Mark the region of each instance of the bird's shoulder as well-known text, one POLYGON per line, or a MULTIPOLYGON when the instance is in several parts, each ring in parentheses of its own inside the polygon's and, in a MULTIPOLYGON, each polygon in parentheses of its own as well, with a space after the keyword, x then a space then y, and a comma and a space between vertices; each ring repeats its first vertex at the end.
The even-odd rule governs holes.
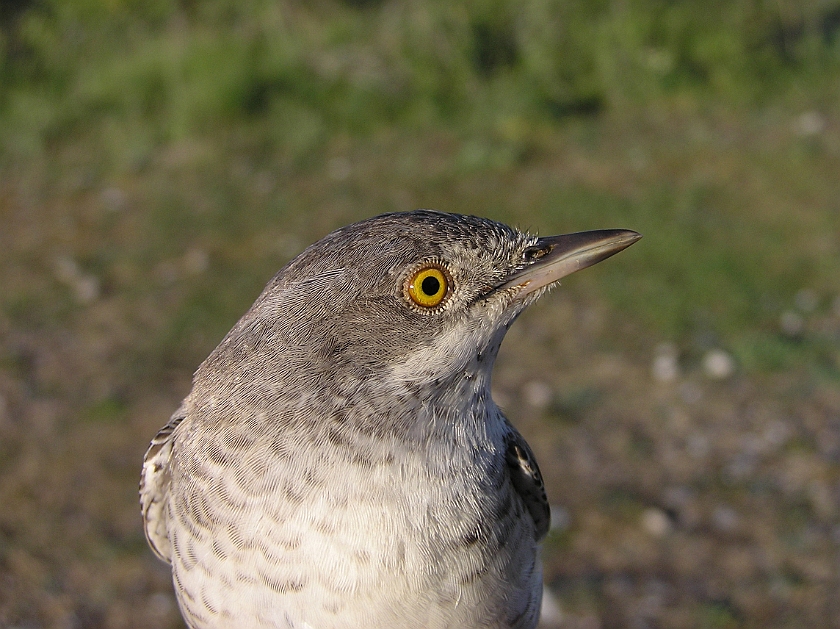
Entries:
POLYGON ((167 507, 171 477, 170 464, 175 430, 186 417, 183 407, 174 414, 166 425, 160 429, 151 442, 144 459, 139 491, 146 538, 151 548, 160 559, 170 562, 171 556, 168 527, 167 507))
POLYGON ((506 421, 508 428, 505 439, 505 457, 513 487, 522 499, 534 521, 537 541, 541 541, 548 532, 550 524, 550 509, 542 476, 532 450, 524 438, 510 423, 506 421))

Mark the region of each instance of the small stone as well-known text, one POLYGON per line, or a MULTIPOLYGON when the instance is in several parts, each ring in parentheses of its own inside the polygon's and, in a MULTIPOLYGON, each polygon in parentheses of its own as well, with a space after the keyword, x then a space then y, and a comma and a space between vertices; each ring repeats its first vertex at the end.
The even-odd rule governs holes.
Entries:
POLYGON ((541 605, 540 624, 541 627, 559 627, 563 625, 564 617, 562 610, 558 601, 548 587, 543 586, 542 607, 541 605))
POLYGON ((788 310, 782 313, 780 320, 780 327, 782 332, 788 337, 795 338, 801 335, 804 329, 804 320, 802 316, 796 312, 788 310))
POLYGON ((530 381, 523 386, 523 395, 527 403, 533 407, 541 409, 547 407, 551 400, 552 396, 551 388, 543 382, 539 381, 530 381))
POLYGON ((703 368, 706 376, 714 380, 723 380, 728 378, 734 373, 735 365, 733 358, 726 352, 720 349, 714 349, 707 352, 703 360, 703 368))
POLYGON ((678 359, 678 352, 675 345, 668 343, 661 343, 656 349, 651 371, 653 378, 660 382, 672 382, 678 378, 680 373, 678 359))
POLYGON ((825 118, 818 112, 813 110, 802 113, 797 119, 795 125, 796 132, 801 136, 806 137, 811 137, 819 135, 825 130, 826 124, 825 118))
POLYGON ((653 507, 645 510, 642 515, 641 521, 643 529, 649 534, 654 537, 662 537, 672 530, 672 524, 667 514, 660 509, 653 507))

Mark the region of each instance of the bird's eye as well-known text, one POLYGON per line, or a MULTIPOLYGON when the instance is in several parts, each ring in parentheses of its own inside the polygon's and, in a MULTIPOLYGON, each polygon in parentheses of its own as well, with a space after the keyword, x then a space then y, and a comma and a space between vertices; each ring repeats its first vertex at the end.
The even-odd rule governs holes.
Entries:
POLYGON ((424 265, 409 275, 406 281, 404 291, 408 299, 416 305, 426 309, 432 309, 441 305, 451 291, 451 282, 448 271, 441 265, 434 263, 424 265))

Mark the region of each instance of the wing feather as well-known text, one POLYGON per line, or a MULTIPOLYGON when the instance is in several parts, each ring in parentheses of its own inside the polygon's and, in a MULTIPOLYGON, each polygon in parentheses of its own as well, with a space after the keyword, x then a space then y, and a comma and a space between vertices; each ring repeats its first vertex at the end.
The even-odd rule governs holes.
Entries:
POLYGON ((550 509, 542 477, 533 452, 525 440, 512 425, 507 438, 506 459, 514 488, 520 496, 528 509, 536 525, 536 538, 539 542, 544 538, 550 528, 550 509))
POLYGON ((153 438, 144 458, 139 493, 146 537, 150 547, 160 559, 167 562, 171 562, 171 554, 168 527, 168 501, 171 476, 169 466, 174 432, 186 416, 180 408, 170 420, 153 438))

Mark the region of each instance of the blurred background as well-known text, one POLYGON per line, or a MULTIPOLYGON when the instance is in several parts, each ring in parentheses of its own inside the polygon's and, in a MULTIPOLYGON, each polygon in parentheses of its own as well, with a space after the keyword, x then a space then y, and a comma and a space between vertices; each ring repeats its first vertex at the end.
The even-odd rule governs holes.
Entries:
POLYGON ((571 278, 522 317, 509 333, 494 375, 494 395, 537 452, 554 510, 554 527, 543 549, 552 609, 544 626, 590 629, 629 628, 840 627, 840 2, 836 0, 471 0, 312 0, 308 2, 157 0, 1 0, 0 22, 0 626, 15 629, 181 627, 167 569, 145 546, 137 501, 139 471, 146 446, 189 390, 192 372, 286 261, 332 229, 378 213, 424 207, 486 216, 546 235, 595 228, 632 228, 646 238, 619 256, 571 278))

